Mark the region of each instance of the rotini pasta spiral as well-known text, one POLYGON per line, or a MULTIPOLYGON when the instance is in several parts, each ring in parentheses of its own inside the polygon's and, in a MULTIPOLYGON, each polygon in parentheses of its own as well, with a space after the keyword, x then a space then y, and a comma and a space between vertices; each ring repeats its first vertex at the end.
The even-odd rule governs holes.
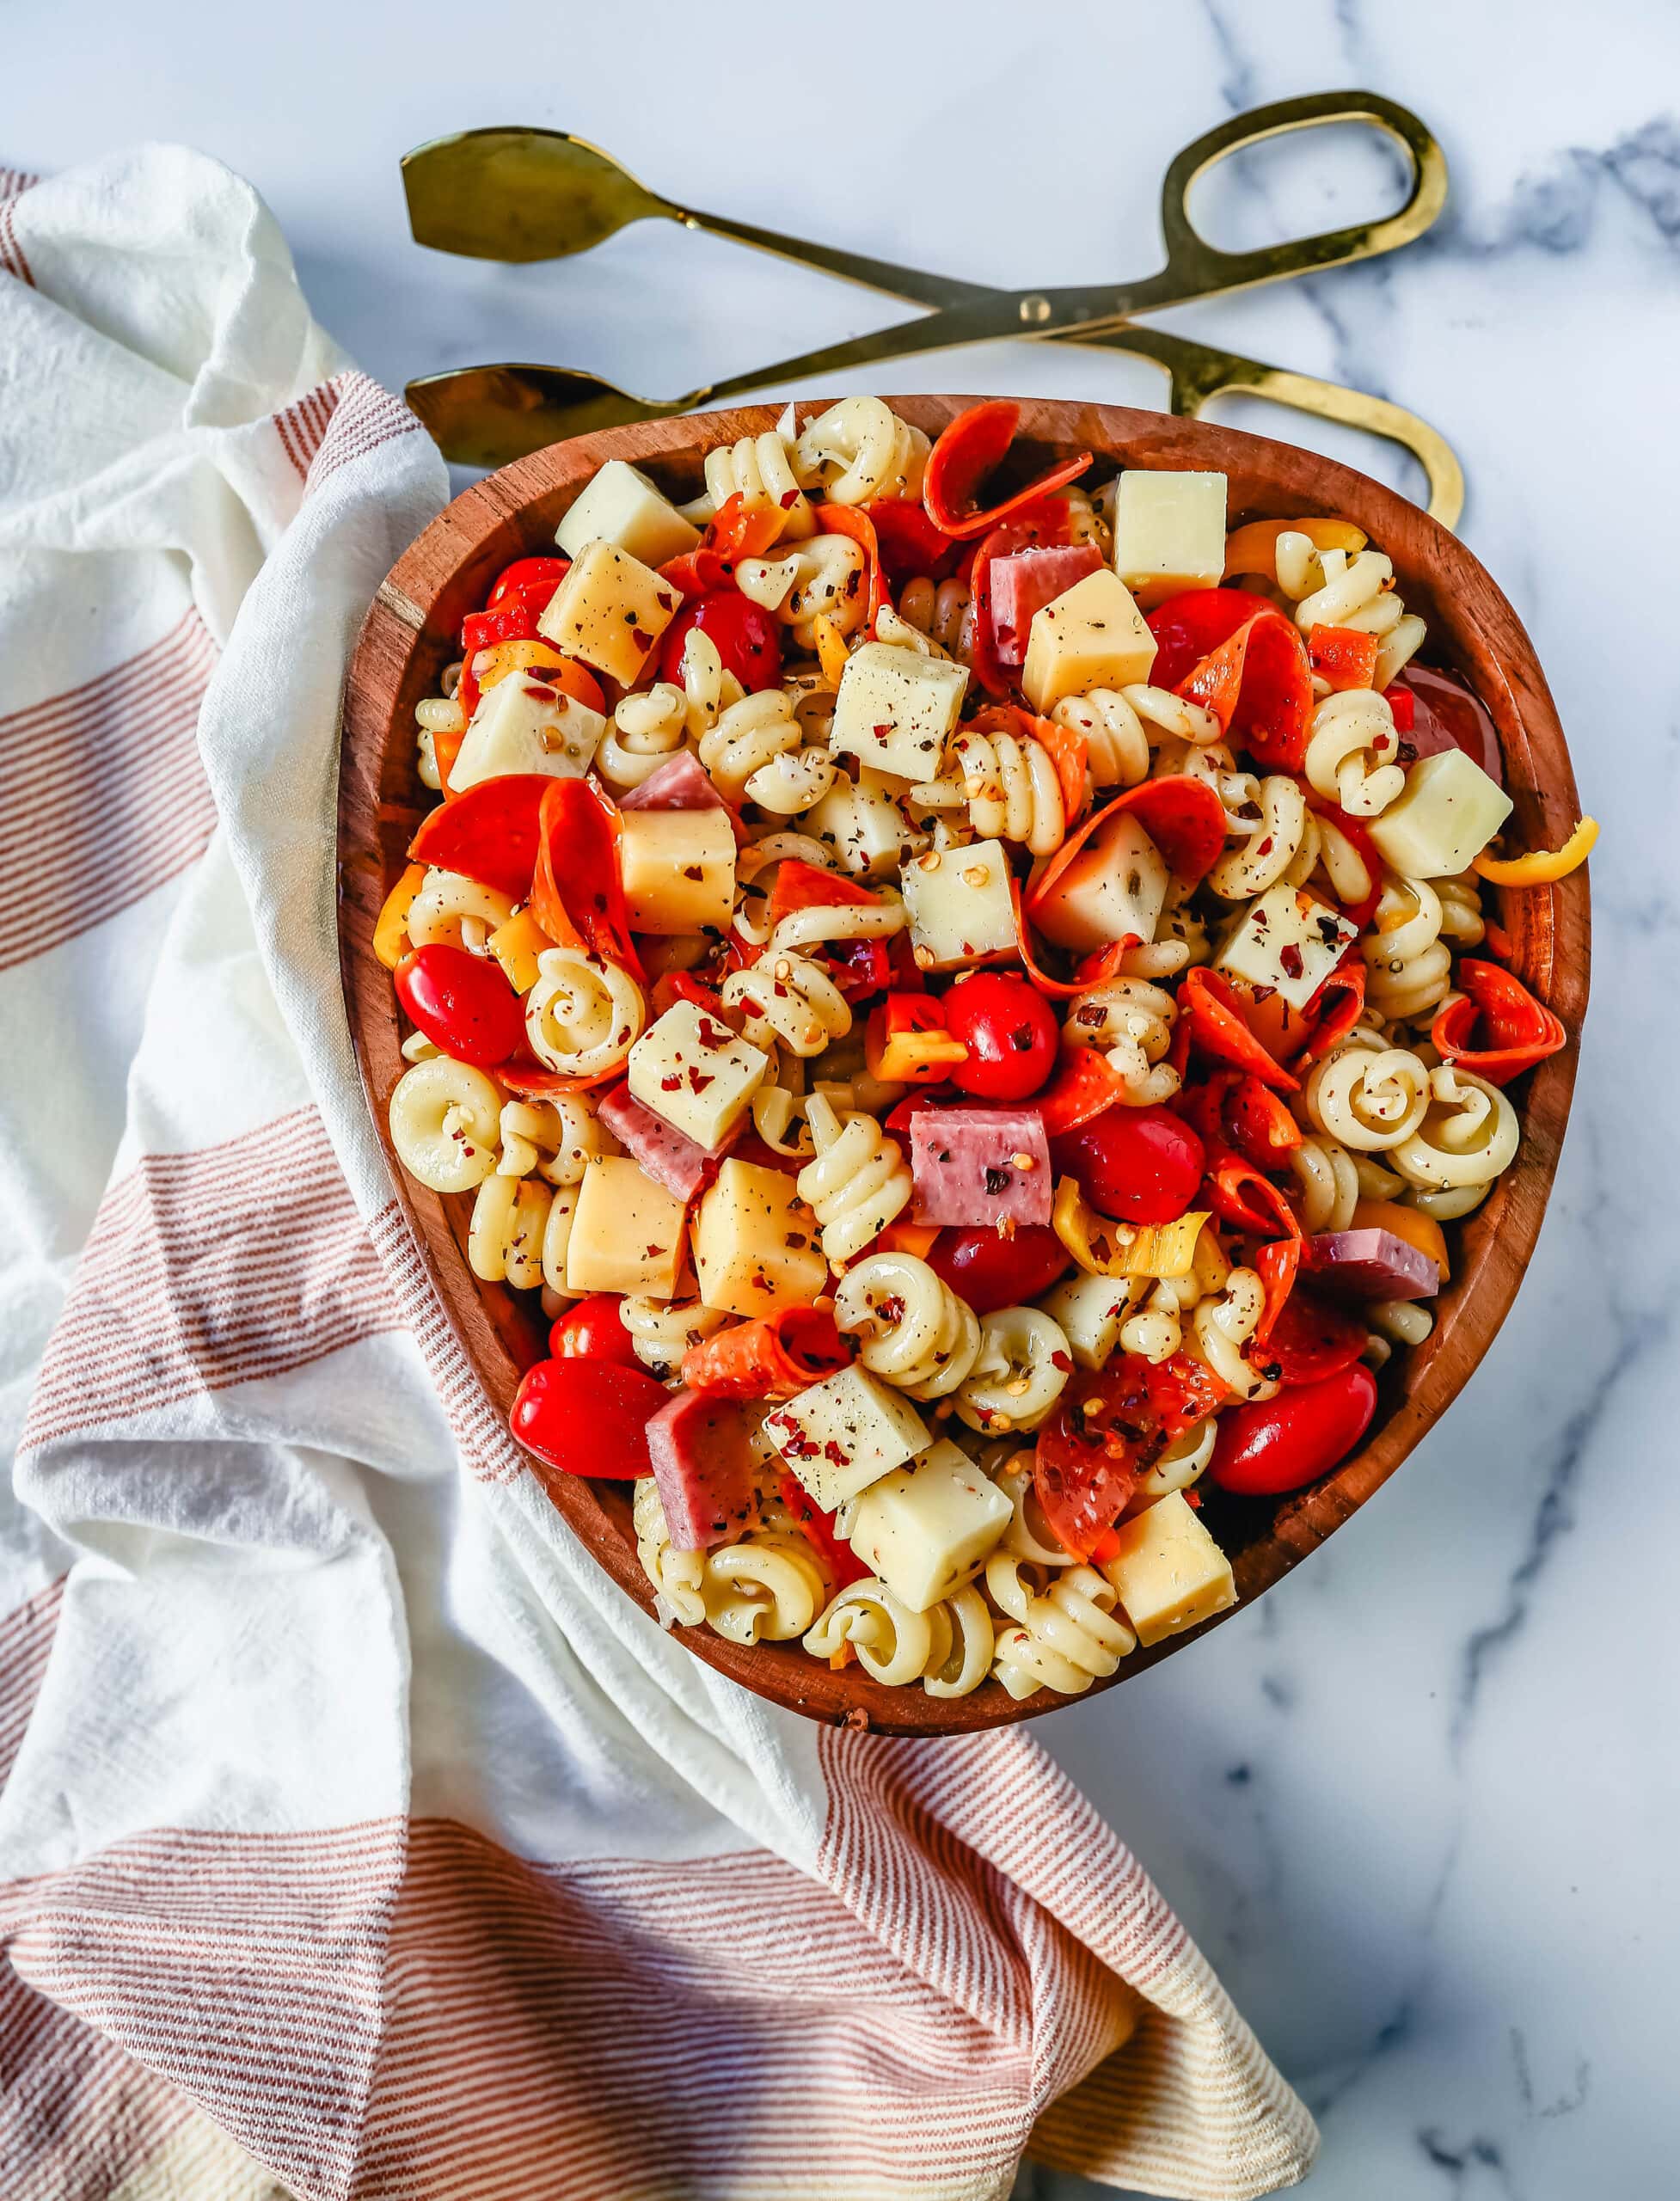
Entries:
POLYGON ((1350 1229, 1361 1189, 1355 1160, 1336 1139, 1316 1132, 1307 1134, 1288 1157, 1297 1186, 1296 1199, 1303 1227, 1308 1235, 1350 1229))
POLYGON ((968 1586, 922 1614, 914 1612, 876 1577, 849 1585, 834 1597, 803 1642, 812 1657, 831 1659, 848 1644, 870 1677, 890 1685, 906 1685, 920 1678, 929 1695, 950 1699, 968 1694, 984 1680, 992 1658, 994 1626, 979 1591, 968 1586))
POLYGON ((1426 629, 1423 620, 1407 612, 1394 589, 1392 561, 1369 548, 1351 556, 1342 549, 1319 551, 1306 534, 1291 529, 1279 536, 1275 551, 1278 583, 1284 594, 1295 599, 1296 622, 1305 634, 1319 624, 1350 628, 1379 636, 1379 651, 1372 685, 1376 690, 1387 688, 1422 643, 1426 629))
POLYGON ((408 909, 406 928, 413 947, 447 944, 481 953, 491 932, 507 921, 515 905, 511 898, 458 874, 434 868, 429 871, 408 909))
POLYGON ((639 985, 618 966, 576 947, 545 948, 538 956, 539 977, 526 998, 525 1026, 528 1042, 541 1063, 558 1074, 598 1082, 624 1061, 646 1021, 646 1003, 639 985))
POLYGON ((684 509, 685 516, 700 525, 711 519, 732 496, 739 495, 747 512, 777 518, 776 533, 769 540, 795 540, 811 536, 816 525, 812 509, 794 474, 793 449, 779 431, 772 429, 714 449, 705 455, 705 494, 684 509))
POLYGON ((843 639, 861 628, 868 611, 867 567, 862 549, 849 536, 825 533, 800 544, 774 562, 744 559, 737 570, 742 590, 788 626, 801 647, 817 648, 817 620, 826 619, 843 639))
POLYGON ((578 1184, 589 1161, 617 1152, 616 1143, 599 1124, 585 1094, 561 1094, 550 1100, 516 1100, 505 1103, 500 1111, 500 1156, 497 1172, 511 1178, 535 1173, 553 1186, 578 1184))
MULTIPOLYGON (((899 622, 928 643, 958 662, 968 663, 972 653, 973 618, 972 592, 965 583, 952 578, 936 583, 925 576, 908 581, 901 591, 897 615, 899 622)), ((878 640, 903 639, 877 626, 878 640)))
POLYGON ((1066 832, 1065 810, 1054 762, 1040 742, 1001 732, 988 733, 970 733, 958 735, 950 745, 949 759, 960 776, 970 825, 976 837, 1003 839, 1023 846, 1033 855, 1049 855, 1060 847, 1066 832))
POLYGON ((696 744, 715 724, 721 712, 743 700, 745 692, 733 674, 725 670, 715 643, 696 626, 685 636, 678 664, 687 711, 687 733, 696 744))
POLYGON ((1242 837, 1214 864, 1205 883, 1224 901, 1251 900, 1287 877, 1298 885, 1309 874, 1319 851, 1315 824, 1298 782, 1286 775, 1272 774, 1260 779, 1254 797, 1258 815, 1243 820, 1242 837), (1299 878, 1293 876, 1298 863, 1299 878))
POLYGON ((971 1308, 920 1259, 902 1252, 869 1254, 849 1269, 835 1291, 835 1320, 840 1330, 860 1339, 859 1358, 866 1368, 921 1401, 946 1396, 967 1378, 980 1349, 980 1326, 971 1308))
POLYGON ((1396 1170, 1421 1197, 1488 1186, 1514 1159, 1521 1134, 1514 1107, 1501 1088, 1456 1065, 1443 1064, 1428 1072, 1425 1107, 1405 1137, 1393 1143, 1389 1157, 1396 1170))
POLYGON ((1360 949, 1367 968, 1367 1001, 1387 1021, 1421 1020, 1428 1017, 1444 998, 1450 983, 1451 953, 1442 939, 1444 909, 1432 882, 1389 876, 1385 879, 1374 915, 1375 931, 1364 937, 1360 949))
POLYGON ((1205 1227, 1197 1238, 1191 1271, 1182 1277, 1156 1280, 1135 1310, 1126 1315, 1120 1325, 1119 1340, 1122 1349, 1159 1364, 1183 1347, 1185 1317, 1205 1298, 1223 1292, 1232 1268, 1211 1226, 1205 1227))
POLYGON ((1017 1701, 1044 1686, 1064 1695, 1081 1694, 1095 1679, 1111 1675, 1136 1646, 1137 1638, 1124 1619, 1115 1615, 1117 1595, 1112 1585, 1093 1568, 1078 1563, 1060 1568, 1040 1591, 1032 1585, 1043 1569, 1027 1569, 1012 1552, 999 1550, 987 1560, 984 1579, 990 1600, 1016 1624, 999 1633, 995 1647, 994 1675, 1017 1701))
POLYGON ((543 1184, 528 1177, 515 1178, 497 1174, 486 1178, 477 1189, 469 1229, 468 1255, 473 1272, 486 1281, 505 1281, 514 1287, 532 1288, 543 1283, 542 1251, 552 1195, 543 1184))
MULTIPOLYGON (((1002 1456, 989 1470, 995 1483, 1009 1499, 1014 1510, 1011 1522, 1000 1539, 999 1548, 1023 1560, 1053 1566, 1064 1565, 1068 1554, 1052 1532, 1037 1499, 1033 1472, 1033 1453, 1011 1450, 1008 1444, 995 1449, 1002 1456)), ((990 1451, 983 1456, 983 1465, 990 1451)))
POLYGON ((874 901, 868 904, 827 905, 815 904, 791 911, 778 923, 769 943, 771 949, 783 951, 867 938, 885 938, 904 929, 907 919, 902 897, 890 890, 881 890, 874 901))
POLYGON ((843 1124, 827 1099, 815 1093, 807 1103, 807 1118, 818 1157, 799 1173, 798 1194, 815 1211, 820 1229, 823 1250, 831 1266, 838 1267, 854 1258, 909 1205, 914 1188, 911 1170, 897 1142, 886 1136, 873 1116, 855 1113, 843 1124))
POLYGON ((1035 1428, 1045 1419, 1064 1388, 1074 1364, 1065 1335, 1053 1318, 1035 1307, 1014 1306, 987 1314, 980 1322, 980 1346, 970 1372, 955 1394, 956 1413, 968 1426, 990 1436, 1035 1428))
POLYGON ((1330 694, 1315 706, 1310 724, 1305 761, 1305 775, 1315 791, 1355 818, 1378 815, 1403 791, 1407 774, 1398 762, 1398 736, 1389 702, 1372 690, 1349 690, 1330 694))
POLYGON ((696 1626, 706 1621, 706 1604, 703 1592, 705 1559, 702 1552, 677 1552, 671 1544, 667 1524, 653 1477, 648 1475, 635 1481, 633 1498, 633 1525, 636 1539, 638 1558, 646 1576, 678 1625, 696 1626))
POLYGON ((1430 1103, 1429 1071, 1413 1051, 1384 1045, 1376 1035, 1356 1032, 1311 1070, 1305 1090, 1305 1106, 1315 1126, 1348 1150, 1370 1153, 1396 1148, 1417 1130, 1430 1103))
POLYGON ((821 966, 800 954, 772 950, 748 968, 731 973, 721 990, 724 1002, 744 1011, 743 1035, 754 1045, 769 1049, 778 1041, 800 1058, 813 1058, 852 1030, 852 1014, 844 996, 821 966))
POLYGON ((1095 689, 1083 696, 1062 698, 1051 713, 1054 722, 1085 736, 1091 782, 1094 788, 1128 787, 1139 783, 1150 774, 1152 750, 1168 741, 1197 750, 1221 743, 1221 727, 1217 718, 1200 705, 1148 684, 1135 684, 1121 690, 1095 689))
POLYGON ((1217 1435, 1217 1416, 1211 1414, 1175 1439, 1142 1474, 1125 1510, 1128 1516, 1144 1510, 1163 1496, 1192 1487, 1200 1478, 1211 1462, 1217 1435))
POLYGON ((1154 1105, 1170 1099, 1181 1084, 1178 1071, 1166 1060, 1176 1015, 1176 1001, 1165 990, 1141 978, 1122 976, 1082 991, 1070 1002, 1065 1029, 1069 1040, 1104 1051, 1112 1067, 1124 1081, 1125 1104, 1135 1106, 1154 1105))
POLYGON ((633 1502, 633 1518, 642 1569, 680 1625, 708 1624, 715 1633, 742 1645, 798 1637, 811 1628, 828 1597, 829 1578, 812 1546, 786 1509, 772 1500, 763 1505, 759 1524, 731 1542, 702 1553, 678 1553, 671 1546, 655 1481, 648 1477, 638 1481, 633 1502))
POLYGON ((461 1192, 474 1189, 494 1172, 499 1155, 500 1092, 486 1071, 435 1053, 408 1069, 393 1088, 387 1111, 391 1141, 406 1171, 437 1192, 461 1192))
POLYGON ((705 1307, 695 1297, 665 1303, 631 1294, 621 1301, 620 1318, 629 1334, 636 1358, 661 1381, 676 1375, 687 1350, 722 1327, 727 1318, 722 1312, 705 1307))
POLYGON ((1366 1349, 1362 1358, 1378 1369, 1389 1362, 1395 1344, 1415 1346, 1424 1342, 1434 1330, 1434 1316, 1430 1309, 1418 1303, 1388 1300, 1368 1302, 1364 1311, 1369 1328, 1366 1349))
POLYGON ((807 487, 821 482, 828 502, 840 506, 861 504, 876 498, 919 500, 930 443, 925 433, 898 419, 881 398, 862 396, 843 399, 826 408, 806 426, 795 444, 794 465, 800 483, 807 487))
POLYGON ((604 779, 616 790, 628 790, 638 786, 684 745, 687 732, 688 701, 684 686, 663 681, 647 690, 630 693, 617 703, 597 756, 597 767, 604 779))
POLYGON ((1260 1401, 1274 1395, 1279 1387, 1277 1380, 1266 1378, 1245 1358, 1242 1348, 1251 1340, 1265 1309, 1265 1286, 1258 1272, 1243 1266, 1232 1269, 1220 1294, 1201 1299, 1193 1309, 1193 1322, 1197 1353, 1235 1396, 1247 1401, 1260 1401))
POLYGON ((576 1297, 567 1283, 567 1266, 570 1237, 579 1196, 577 1185, 556 1186, 549 1203, 542 1241, 541 1266, 545 1303, 550 1299, 558 1304, 576 1297))

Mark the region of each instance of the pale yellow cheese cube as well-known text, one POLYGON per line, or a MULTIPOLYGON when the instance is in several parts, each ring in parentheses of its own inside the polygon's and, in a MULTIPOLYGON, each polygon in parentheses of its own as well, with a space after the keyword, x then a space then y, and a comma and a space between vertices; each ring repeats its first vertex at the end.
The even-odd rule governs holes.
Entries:
POLYGON ((457 793, 488 779, 513 773, 579 778, 586 774, 606 727, 606 719, 584 703, 545 683, 539 671, 512 672, 482 694, 450 773, 451 792, 457 793))
POLYGON ((578 1192, 566 1254, 566 1288, 574 1297, 604 1291, 666 1300, 675 1297, 684 1253, 685 1205, 648 1177, 635 1160, 620 1156, 592 1160, 586 1168, 578 1192))
POLYGON ((539 633, 560 649, 629 688, 640 677, 654 647, 679 607, 679 593, 657 573, 628 553, 608 543, 597 541, 586 545, 537 622, 539 633))
POLYGON ((900 877, 914 959, 919 968, 943 970, 961 967, 982 957, 1015 948, 1019 937, 1007 856, 1000 841, 988 840, 911 860, 904 868, 900 877))
POLYGON ((629 923, 634 931, 665 935, 697 933, 708 927, 727 932, 733 915, 737 845, 727 815, 721 808, 689 811, 628 810, 621 813, 620 866, 629 923))
POLYGON ((1403 877, 1433 880, 1462 873, 1487 847, 1512 812, 1512 800, 1483 769, 1461 751, 1454 747, 1421 759, 1410 768, 1405 788, 1381 815, 1369 821, 1367 831, 1387 864, 1403 877))
POLYGON ((649 567, 658 567, 694 549, 699 540, 698 531, 643 474, 621 459, 605 462, 564 515, 555 533, 556 545, 567 556, 576 560, 592 542, 599 541, 616 546, 649 567))
POLYGON ((690 1001, 678 1001, 657 1019, 630 1050, 628 1068, 629 1091, 642 1105, 709 1152, 720 1146, 745 1112, 769 1066, 769 1058, 690 1001))
POLYGON ((1072 859, 1051 891, 1033 908, 1033 924, 1049 939, 1076 952, 1088 952, 1130 936, 1147 944, 1153 942, 1168 886, 1168 868, 1153 842, 1132 813, 1122 812, 1098 831, 1072 859))
POLYGON ((1235 1604, 1236 1593, 1230 1564, 1182 1494, 1175 1491, 1116 1527, 1119 1548, 1100 1566, 1142 1645, 1149 1646, 1206 1620, 1235 1604))
POLYGON ((1031 622, 1021 686, 1034 711, 1045 716, 1062 698, 1147 681, 1156 652, 1156 644, 1127 587, 1116 573, 1103 567, 1089 574, 1035 613, 1031 622))
POLYGON ((974 1576, 1013 1518, 1012 1501, 953 1443, 941 1439, 922 1455, 913 1466, 896 1469, 868 1487, 853 1506, 849 1537, 852 1548, 908 1607, 920 1613, 955 1592, 974 1576))
POLYGON ((812 1211, 799 1198, 794 1178, 784 1172, 732 1159, 723 1162, 715 1181, 700 1198, 692 1225, 692 1253, 700 1299, 708 1307, 750 1317, 768 1315, 784 1306, 810 1304, 827 1286, 828 1272, 812 1211))
POLYGON ((1291 1009, 1303 1009, 1358 935, 1358 926, 1306 892, 1280 882, 1247 907, 1235 920, 1214 957, 1214 967, 1256 986, 1272 990, 1291 1009))
POLYGON ((966 668, 953 662, 926 658, 909 648, 874 642, 863 645, 849 658, 841 677, 829 742, 835 752, 855 755, 862 764, 903 779, 923 782, 936 775, 947 739, 956 725, 968 677, 966 668))
POLYGON ((775 1408, 765 1419, 763 1427, 807 1493, 825 1510, 831 1512, 926 1449, 932 1440, 918 1413, 903 1395, 855 1363, 775 1408))
POLYGON ((1119 475, 1114 515, 1114 570, 1145 610, 1183 591, 1218 586, 1223 575, 1227 529, 1227 481, 1219 472, 1127 469, 1119 475))

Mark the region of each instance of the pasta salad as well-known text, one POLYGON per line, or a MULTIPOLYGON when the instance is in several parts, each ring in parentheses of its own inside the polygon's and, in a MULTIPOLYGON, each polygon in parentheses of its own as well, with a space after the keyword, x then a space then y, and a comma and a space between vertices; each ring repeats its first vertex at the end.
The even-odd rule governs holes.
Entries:
POLYGON ((512 1428, 547 1474, 633 1480, 637 1549, 666 1623, 776 1642, 931 1694, 1080 1692, 1128 1656, 1234 1603, 1233 1570, 1204 1518, 1204 1492, 1272 1496, 1320 1478, 1360 1442, 1389 1355, 1426 1337, 1454 1255, 1447 1228, 1481 1203, 1518 1148, 1510 1082, 1567 1042, 1562 1025, 1510 972, 1481 890, 1561 877, 1591 846, 1590 819, 1558 853, 1496 854, 1511 810, 1491 719, 1462 682, 1422 662, 1426 622, 1401 601, 1389 559, 1347 520, 1314 514, 1234 524, 1223 474, 1123 468, 1110 479, 1082 451, 1024 481, 1013 403, 972 406, 932 441, 876 397, 851 397, 708 454, 703 495, 681 506, 622 460, 602 465, 561 520, 553 553, 515 561, 462 627, 460 659, 417 710, 420 776, 436 793, 375 933, 410 1029, 388 1120, 397 1156, 422 1185, 470 1204, 467 1254, 478 1277, 540 1296, 550 1351, 524 1376, 512 1428))

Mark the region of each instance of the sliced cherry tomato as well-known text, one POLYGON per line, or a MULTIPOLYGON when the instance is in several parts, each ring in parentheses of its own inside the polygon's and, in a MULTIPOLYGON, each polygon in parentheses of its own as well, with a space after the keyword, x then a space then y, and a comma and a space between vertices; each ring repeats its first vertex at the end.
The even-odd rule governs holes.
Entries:
POLYGON ((431 943, 411 952, 395 967, 395 984, 399 1000, 415 1027, 447 1055, 472 1064, 490 1067, 505 1062, 522 1044, 524 1035, 523 1003, 495 962, 446 943, 431 943))
POLYGON ((1075 1176, 1091 1205, 1111 1218, 1141 1223, 1164 1223, 1176 1219, 1191 1207, 1203 1177, 1206 1162, 1203 1142, 1191 1125, 1164 1107, 1112 1107, 1082 1126, 1056 1138, 1051 1150, 1057 1174, 1075 1176))
POLYGON ((532 556, 513 561, 500 573, 487 598, 487 609, 495 609, 508 595, 517 595, 523 603, 533 604, 539 611, 543 609, 569 571, 571 560, 561 556, 532 556))
POLYGON ((1500 966, 1474 958, 1460 962, 1456 976, 1462 992, 1438 1012, 1431 1028, 1431 1039, 1443 1058, 1500 1087, 1567 1045, 1569 1033, 1560 1020, 1530 993, 1519 979, 1500 966))
POLYGON ((588 1296, 561 1313, 552 1324, 549 1335, 550 1354, 556 1358, 579 1358, 640 1370, 641 1366, 631 1334, 622 1321, 622 1300, 618 1294, 603 1292, 588 1296))
POLYGON ((1009 973, 984 972, 960 978, 943 996, 944 1023, 951 1036, 968 1046, 968 1058, 952 1069, 951 1081, 963 1091, 983 1099, 1004 1102, 1024 1100, 1043 1087, 1057 1064, 1059 1036, 1058 1021, 1047 1002, 1027 980, 1009 973))
POLYGON ((733 674, 748 693, 778 686, 782 674, 782 628, 773 616, 734 588, 703 596, 681 608, 665 633, 661 646, 660 671, 665 680, 680 683, 683 646, 689 632, 697 628, 714 644, 725 671, 733 674))
POLYGON ((921 504, 909 500, 876 499, 869 505, 869 516, 874 526, 884 577, 896 595, 908 581, 919 578, 940 580, 947 575, 961 549, 961 544, 935 524, 921 504))
POLYGON ((1035 1298, 1054 1284, 1072 1264, 1071 1258, 1053 1229, 1046 1225, 1025 1225, 1006 1238, 993 1228, 983 1226, 943 1231, 927 1257, 929 1266, 980 1315, 1035 1298))
POLYGON ((641 1370, 599 1360, 573 1358, 544 1359, 525 1371, 509 1416, 513 1437, 549 1468, 563 1474, 602 1479, 632 1480, 653 1473, 645 1432, 647 1423, 671 1401, 664 1385, 641 1370))
POLYGON ((835 1517, 816 1505, 790 1469, 778 1478, 778 1492, 782 1502, 831 1573, 835 1591, 868 1576, 871 1570, 836 1532, 835 1517))
POLYGON ((409 855, 428 866, 457 872, 518 901, 530 895, 540 843, 540 812, 545 793, 557 785, 582 785, 579 782, 560 782, 543 774, 506 774, 482 781, 449 798, 426 816, 409 846, 409 855))
POLYGON ((1079 1559, 1089 1556, 1132 1495, 1139 1478, 1167 1447, 1217 1408, 1229 1395, 1225 1385, 1201 1364, 1180 1352, 1158 1365, 1131 1353, 1119 1355, 1098 1371, 1080 1370, 1073 1376, 1039 1433, 1034 1458, 1034 1488, 1048 1524, 1064 1548, 1079 1559))
POLYGON ((1268 1401, 1236 1406, 1220 1414, 1209 1478, 1222 1488, 1241 1495, 1273 1495, 1297 1489, 1327 1473, 1353 1449, 1369 1426, 1376 1406, 1376 1384, 1369 1369, 1356 1362, 1324 1378, 1288 1388, 1268 1401))
POLYGON ((1280 1380, 1288 1387, 1312 1383, 1335 1374, 1358 1361, 1366 1347, 1366 1326, 1344 1307, 1298 1283, 1285 1303, 1265 1343, 1265 1358, 1277 1367, 1280 1380))
POLYGON ((1009 400, 990 400, 972 406, 949 423, 935 442, 924 473, 923 503, 930 520, 947 535, 960 539, 979 536, 1021 507, 1078 478, 1092 463, 1089 451, 1079 452, 1056 463, 1032 482, 998 502, 984 507, 979 501, 982 487, 1008 454, 1020 420, 1020 407, 1009 400))

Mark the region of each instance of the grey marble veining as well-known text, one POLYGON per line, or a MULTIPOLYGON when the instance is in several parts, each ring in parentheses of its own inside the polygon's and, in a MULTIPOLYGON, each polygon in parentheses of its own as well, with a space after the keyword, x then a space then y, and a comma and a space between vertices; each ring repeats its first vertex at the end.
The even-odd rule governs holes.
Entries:
MULTIPOLYGON (((524 61, 505 83, 461 67, 459 10, 410 0, 399 43, 386 20, 297 0, 281 44, 264 19, 177 0, 120 19, 92 0, 9 18, 0 159, 49 168, 144 132, 194 139, 253 176, 288 230, 317 312, 384 381, 482 358, 564 359, 657 394, 897 317, 865 294, 650 224, 583 261, 511 272, 419 253, 408 240, 394 162, 402 149, 440 132, 516 118, 579 131, 701 204, 983 279, 1064 281, 1145 272, 1154 261, 1158 177, 1173 151, 1230 110, 1294 92, 1363 83, 1416 107, 1441 137, 1453 169, 1453 202, 1426 242, 1395 260, 1185 310, 1172 324, 1246 353, 1386 393, 1441 426, 1466 463, 1465 536, 1511 594, 1541 650, 1603 840, 1594 862, 1596 972, 1575 1112, 1546 1227, 1520 1298, 1482 1370, 1403 1472, 1315 1559, 1191 1656, 1038 1730, 1137 1848, 1322 2123, 1319 2201, 1670 2201, 1680 2190, 1674 2140, 1680 1658, 1680 1370, 1675 1142, 1680 996, 1680 719, 1671 540, 1680 501, 1680 15, 1671 0, 1511 5, 1313 0, 907 9, 877 0, 809 21, 734 0, 660 15, 656 41, 616 13, 503 0, 498 40, 524 61)), ((1209 178, 1197 213, 1229 242, 1323 227, 1395 202, 1395 164, 1379 145, 1324 132, 1209 178)), ((870 387, 1018 390, 1158 403, 1162 385, 1139 362, 1021 342, 877 370, 870 387)), ((1394 454, 1251 403, 1227 409, 1232 423, 1314 443, 1405 485, 1394 454)), ((1022 2187, 1052 2201, 1097 2189, 1037 2173, 1022 2187)))

